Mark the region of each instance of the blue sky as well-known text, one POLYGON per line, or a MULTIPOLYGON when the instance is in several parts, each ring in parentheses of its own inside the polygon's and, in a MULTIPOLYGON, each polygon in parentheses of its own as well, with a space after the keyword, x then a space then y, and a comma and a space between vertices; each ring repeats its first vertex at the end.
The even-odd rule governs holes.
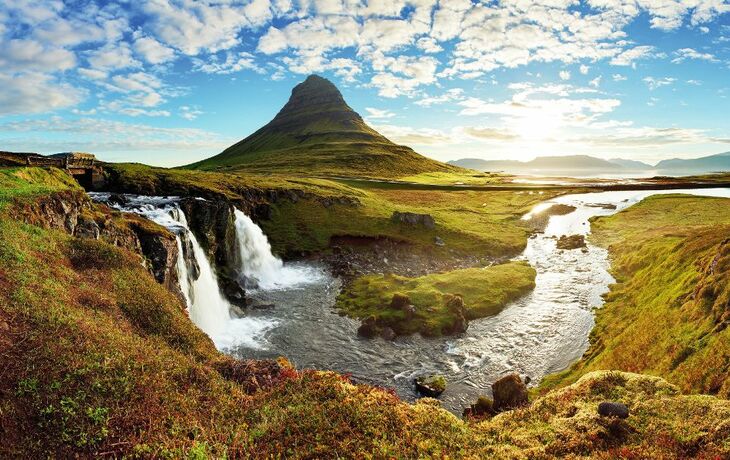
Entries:
POLYGON ((696 157, 730 150, 730 117, 727 110, 730 93, 730 0, 513 0, 509 1, 429 0, 238 0, 42 1, 13 0, 0 7, 0 149, 49 153, 72 150, 89 151, 108 161, 135 161, 164 166, 185 164, 217 153, 269 121, 286 101, 293 86, 313 72, 327 77, 339 86, 349 104, 383 135, 443 161, 466 157, 528 160, 538 155, 588 154, 605 158, 622 157, 652 162, 671 157, 696 157))

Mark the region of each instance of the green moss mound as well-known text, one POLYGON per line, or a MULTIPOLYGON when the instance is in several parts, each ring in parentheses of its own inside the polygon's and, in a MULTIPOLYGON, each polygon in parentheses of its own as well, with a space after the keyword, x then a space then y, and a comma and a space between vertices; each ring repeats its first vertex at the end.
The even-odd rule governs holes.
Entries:
POLYGON ((362 319, 374 317, 381 326, 389 326, 399 334, 409 334, 419 332, 425 335, 440 335, 454 323, 455 316, 461 313, 449 307, 453 297, 458 296, 463 299, 464 313, 467 319, 475 319, 496 314, 510 303, 533 289, 536 272, 528 263, 519 261, 482 268, 464 269, 412 278, 388 274, 359 277, 346 287, 337 299, 337 307, 349 316, 362 319), (415 307, 415 313, 410 315, 394 301, 399 297, 404 298, 415 307))

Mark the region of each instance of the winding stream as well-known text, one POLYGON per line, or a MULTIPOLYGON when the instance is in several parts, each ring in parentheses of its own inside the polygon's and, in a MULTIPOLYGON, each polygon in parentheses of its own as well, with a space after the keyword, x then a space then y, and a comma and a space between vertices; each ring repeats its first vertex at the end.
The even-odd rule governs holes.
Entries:
POLYGON ((567 215, 551 217, 545 231, 530 238, 521 259, 527 260, 537 271, 536 290, 494 316, 470 322, 467 332, 459 336, 429 339, 418 336, 400 337, 393 341, 359 338, 356 333, 359 322, 337 315, 333 307, 341 281, 326 274, 324 267, 301 264, 284 264, 283 268, 309 274, 311 282, 304 284, 261 283, 259 288, 247 291, 255 304, 269 308, 252 308, 240 321, 250 323, 251 327, 240 327, 251 332, 244 341, 227 340, 225 351, 241 358, 270 358, 285 355, 299 368, 329 369, 352 375, 353 381, 394 388, 401 397, 411 400, 417 397, 411 380, 419 374, 440 373, 446 376, 449 386, 440 398, 444 407, 458 414, 480 395, 490 393, 490 384, 506 373, 514 372, 529 376, 535 385, 546 375, 566 368, 585 352, 594 322, 592 310, 602 305, 602 297, 613 280, 608 271, 607 251, 588 243, 587 251, 556 249, 556 237, 565 234, 589 234, 589 218, 597 216, 611 215, 653 194, 684 193, 706 196, 730 197, 730 189, 700 189, 695 190, 639 191, 619 191, 566 195, 553 199, 538 207, 559 203, 575 206, 577 210, 567 215))

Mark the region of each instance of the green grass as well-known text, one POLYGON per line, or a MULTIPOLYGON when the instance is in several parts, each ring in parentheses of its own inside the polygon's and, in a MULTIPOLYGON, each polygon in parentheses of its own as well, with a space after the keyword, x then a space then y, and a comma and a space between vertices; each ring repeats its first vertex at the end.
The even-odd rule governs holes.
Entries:
POLYGON ((63 171, 54 168, 46 169, 39 168, 15 167, 6 168, 0 167, 0 210, 13 201, 32 200, 37 197, 53 192, 71 190, 81 190, 77 182, 63 171))
POLYGON ((730 397, 730 335, 728 305, 730 301, 730 200, 721 198, 706 198, 676 195, 651 197, 616 215, 595 220, 592 225, 594 242, 609 248, 611 271, 617 281, 605 297, 606 304, 596 312, 596 325, 591 335, 591 345, 584 358, 570 369, 547 380, 545 387, 573 381, 584 373, 598 369, 617 369, 659 375, 680 386, 683 391, 719 394, 724 397, 730 397))
POLYGON ((387 325, 400 334, 408 334, 416 332, 431 336, 439 335, 454 322, 456 313, 447 307, 449 302, 455 295, 463 297, 467 319, 475 319, 496 314, 511 302, 534 288, 535 270, 525 262, 511 262, 484 268, 472 268, 411 278, 394 275, 371 275, 358 278, 345 288, 338 298, 337 307, 350 316, 363 319, 373 316, 383 325, 387 325), (413 318, 408 319, 402 310, 391 308, 391 300, 395 294, 406 295, 417 309, 413 318))
POLYGON ((238 361, 217 353, 209 339, 190 322, 179 299, 159 285, 140 264, 138 255, 100 241, 76 239, 62 232, 23 223, 13 218, 13 206, 32 206, 32 199, 45 200, 38 187, 50 179, 42 175, 17 186, 14 177, 4 177, 1 196, 25 197, 20 202, 13 200, 0 211, 0 455, 4 458, 310 458, 336 457, 377 458, 624 458, 726 458, 730 453, 727 437, 730 402, 707 396, 681 396, 675 387, 658 378, 621 373, 591 373, 576 383, 535 400, 531 406, 479 422, 463 421, 439 407, 437 401, 426 398, 415 404, 403 403, 391 391, 352 383, 345 377, 331 372, 295 371, 282 362, 238 361), (627 403, 633 415, 623 423, 597 417, 597 403, 609 399, 627 403))
POLYGON ((223 173, 156 168, 135 164, 112 164, 106 166, 112 188, 134 193, 156 195, 190 195, 239 201, 272 203, 272 218, 259 222, 270 240, 275 253, 288 256, 328 251, 331 237, 344 235, 388 238, 412 245, 415 251, 424 251, 442 258, 457 258, 469 255, 488 257, 518 254, 524 248, 530 228, 520 217, 538 203, 566 191, 562 190, 531 191, 523 190, 484 191, 431 189, 426 186, 387 188, 365 181, 344 181, 290 176, 240 173, 223 173), (437 229, 408 228, 390 221, 393 211, 407 211, 431 214, 436 219, 437 229), (322 203, 341 198, 360 204, 356 206, 336 204, 327 207, 322 203), (302 196, 294 201, 288 198, 291 191, 300 191, 302 196), (447 243, 443 248, 434 245, 436 235, 447 243), (271 195, 281 197, 272 202, 271 195))
POLYGON ((273 207, 272 219, 260 223, 270 240, 275 251, 280 254, 295 254, 300 251, 313 252, 327 250, 331 237, 346 235, 351 236, 384 237, 411 245, 414 251, 426 251, 432 256, 446 259, 473 256, 485 258, 517 254, 525 247, 530 228, 520 217, 536 204, 557 192, 546 192, 542 195, 535 192, 511 191, 484 192, 472 191, 398 190, 361 188, 357 197, 361 205, 356 207, 335 206, 327 208, 314 201, 280 202, 273 207), (433 230, 417 227, 410 227, 390 221, 394 211, 407 211, 433 215, 437 226, 433 230), (433 241, 438 236, 447 244, 442 247, 436 246, 433 241))

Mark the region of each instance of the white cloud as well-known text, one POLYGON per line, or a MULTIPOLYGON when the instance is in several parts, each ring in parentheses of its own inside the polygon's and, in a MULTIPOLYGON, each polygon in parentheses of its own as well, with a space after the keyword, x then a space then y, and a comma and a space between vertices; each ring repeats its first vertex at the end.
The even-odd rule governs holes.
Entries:
POLYGON ((598 88, 600 85, 602 78, 602 76, 599 76, 589 82, 589 85, 595 88, 598 88))
POLYGON ((204 112, 200 110, 196 107, 184 106, 180 106, 179 116, 189 121, 195 120, 200 115, 204 114, 204 112))
POLYGON ((661 87, 666 86, 672 85, 677 80, 672 77, 655 78, 649 76, 641 79, 646 83, 650 90, 654 90, 661 87))
POLYGON ((392 111, 368 107, 365 109, 368 113, 367 118, 370 119, 385 119, 394 117, 396 115, 392 111))
POLYGON ((688 59, 699 60, 703 60, 711 62, 718 62, 714 55, 710 53, 705 53, 699 52, 691 48, 682 48, 674 52, 675 58, 670 62, 677 64, 681 63, 688 59))
POLYGON ((626 81, 627 79, 627 77, 621 74, 613 74, 612 77, 613 81, 617 81, 615 82, 622 81, 626 81))
POLYGON ((120 42, 116 44, 108 44, 101 48, 89 51, 85 54, 91 67, 97 70, 111 70, 141 67, 141 63, 134 58, 129 44, 125 42, 120 42))
POLYGON ((160 42, 153 38, 146 36, 141 36, 135 40, 134 45, 135 51, 143 57, 149 64, 160 64, 171 61, 175 58, 175 53, 173 49, 161 44, 160 42))
POLYGON ((211 56, 207 62, 201 59, 193 59, 194 70, 212 74, 228 74, 241 71, 245 69, 252 70, 258 73, 265 73, 265 70, 256 63, 254 55, 247 52, 225 52, 225 60, 221 61, 216 55, 211 56))
POLYGON ((569 71, 563 70, 564 71, 560 71, 559 74, 560 79, 565 81, 570 79, 571 78, 571 74, 569 71))
POLYGON ((583 75, 587 75, 589 71, 589 66, 585 65, 581 65, 579 69, 580 73, 583 75))
POLYGON ((611 59, 610 64, 617 66, 628 66, 633 64, 635 60, 651 57, 655 49, 653 46, 645 46, 637 46, 623 51, 611 59))
POLYGON ((460 88, 454 88, 448 90, 441 95, 432 97, 425 97, 415 102, 415 104, 420 106, 429 107, 435 104, 440 104, 455 101, 463 99, 464 95, 464 90, 460 88))
POLYGON ((0 115, 10 115, 48 112, 77 104, 84 99, 84 92, 65 83, 58 82, 48 75, 37 73, 29 73, 10 75, 0 73, 0 115))
POLYGON ((76 59, 74 53, 65 49, 55 47, 37 41, 32 39, 12 39, 5 42, 0 45, 0 71, 33 71, 50 72, 67 70, 73 67, 76 63, 76 59))

